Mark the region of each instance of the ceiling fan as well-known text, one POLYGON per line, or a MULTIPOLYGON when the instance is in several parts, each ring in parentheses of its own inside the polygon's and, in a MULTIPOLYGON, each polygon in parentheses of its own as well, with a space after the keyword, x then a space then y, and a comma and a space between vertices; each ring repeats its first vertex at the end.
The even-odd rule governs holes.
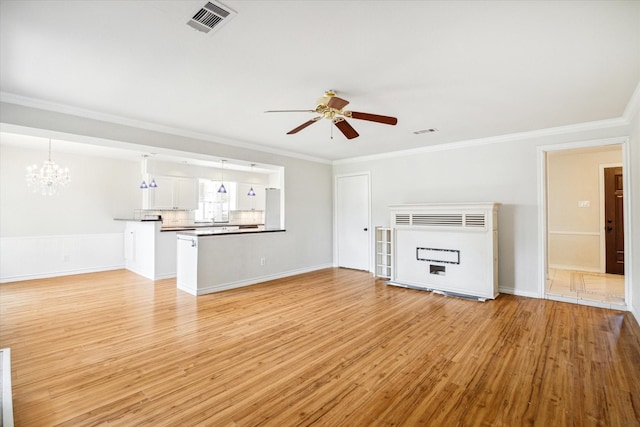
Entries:
POLYGON ((327 90, 322 98, 318 98, 316 108, 312 110, 269 110, 264 112, 270 113, 273 112, 310 112, 320 114, 288 132, 288 135, 295 134, 323 118, 331 120, 336 127, 344 134, 347 139, 352 139, 359 136, 358 132, 344 119, 350 118, 375 122, 384 124, 393 125, 397 125, 397 118, 388 116, 345 110, 344 109, 350 102, 336 96, 336 92, 332 90, 327 90))

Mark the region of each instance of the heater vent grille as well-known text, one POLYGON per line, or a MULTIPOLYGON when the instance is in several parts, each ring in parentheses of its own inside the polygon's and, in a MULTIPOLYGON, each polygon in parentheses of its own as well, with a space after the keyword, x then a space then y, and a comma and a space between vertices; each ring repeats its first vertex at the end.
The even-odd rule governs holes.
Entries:
POLYGON ((396 214, 395 217, 395 225, 410 225, 411 223, 411 215, 409 214, 396 214))
POLYGON ((394 226, 401 226, 430 227, 438 228, 436 227, 477 228, 486 229, 487 225, 486 220, 486 215, 483 213, 432 213, 404 212, 399 212, 394 214, 394 226))
POLYGON ((463 218, 462 214, 413 214, 412 224, 420 226, 463 226, 463 218))
POLYGON ((485 227, 485 215, 483 214, 467 214, 465 217, 465 225, 468 227, 485 227))

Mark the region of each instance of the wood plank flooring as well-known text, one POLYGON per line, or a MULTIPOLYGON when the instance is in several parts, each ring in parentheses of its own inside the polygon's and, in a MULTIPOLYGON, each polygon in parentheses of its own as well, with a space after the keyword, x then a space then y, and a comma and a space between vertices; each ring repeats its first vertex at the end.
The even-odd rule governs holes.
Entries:
POLYGON ((502 294, 497 300, 482 303, 389 286, 363 272, 341 269, 328 269, 240 289, 196 297, 177 290, 174 279, 152 282, 125 270, 0 285, 0 347, 12 348, 14 415, 17 426, 182 426, 203 425, 226 426, 520 426, 640 426, 640 328, 630 313, 502 294))

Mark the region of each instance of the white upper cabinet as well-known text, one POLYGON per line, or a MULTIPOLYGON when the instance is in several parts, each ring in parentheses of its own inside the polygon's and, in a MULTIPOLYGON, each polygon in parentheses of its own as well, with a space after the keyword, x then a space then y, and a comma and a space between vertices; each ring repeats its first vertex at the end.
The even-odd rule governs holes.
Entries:
MULTIPOLYGON (((197 180, 193 178, 162 176, 156 176, 155 180, 157 184, 157 188, 151 188, 144 190, 143 197, 147 198, 146 203, 149 209, 179 209, 192 210, 198 208, 198 201, 197 180)), ((146 204, 143 198, 143 206, 146 204)))
POLYGON ((188 209, 190 210, 197 209, 198 205, 198 192, 197 179, 187 178, 174 178, 173 195, 174 204, 181 209, 188 209))
POLYGON ((238 193, 237 198, 237 203, 236 210, 264 210, 265 202, 265 185, 255 184, 237 183, 237 189, 238 193), (255 196, 248 196, 249 189, 252 188, 256 194, 255 196))

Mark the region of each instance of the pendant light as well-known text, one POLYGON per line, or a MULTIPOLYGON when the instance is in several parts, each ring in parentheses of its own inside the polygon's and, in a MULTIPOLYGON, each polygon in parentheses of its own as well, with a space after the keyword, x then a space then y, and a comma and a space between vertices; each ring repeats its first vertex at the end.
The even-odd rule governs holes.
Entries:
POLYGON ((148 156, 146 155, 142 155, 141 168, 141 174, 143 178, 142 182, 139 187, 141 189, 147 189, 148 187, 147 182, 146 184, 147 170, 148 156))
POLYGON ((34 192, 41 191, 42 195, 53 195, 57 193, 58 189, 66 186, 71 180, 68 168, 62 168, 51 160, 51 140, 49 137, 49 153, 48 160, 44 162, 42 167, 38 168, 35 164, 27 167, 26 179, 28 186, 32 188, 34 192))
MULTIPOLYGON (((256 194, 252 186, 251 187, 248 193, 246 194, 249 196, 256 196, 256 194)), ((253 172, 253 168, 255 165, 256 164, 251 164, 251 172, 253 172)))
POLYGON ((143 178, 143 180, 139 187, 140 189, 157 188, 158 186, 154 178, 152 178, 148 185, 145 180, 149 177, 148 170, 148 155, 142 155, 141 173, 143 178))
POLYGON ((218 190, 217 192, 220 193, 227 193, 227 191, 224 185, 224 163, 227 161, 225 160, 221 160, 221 185, 218 190))

